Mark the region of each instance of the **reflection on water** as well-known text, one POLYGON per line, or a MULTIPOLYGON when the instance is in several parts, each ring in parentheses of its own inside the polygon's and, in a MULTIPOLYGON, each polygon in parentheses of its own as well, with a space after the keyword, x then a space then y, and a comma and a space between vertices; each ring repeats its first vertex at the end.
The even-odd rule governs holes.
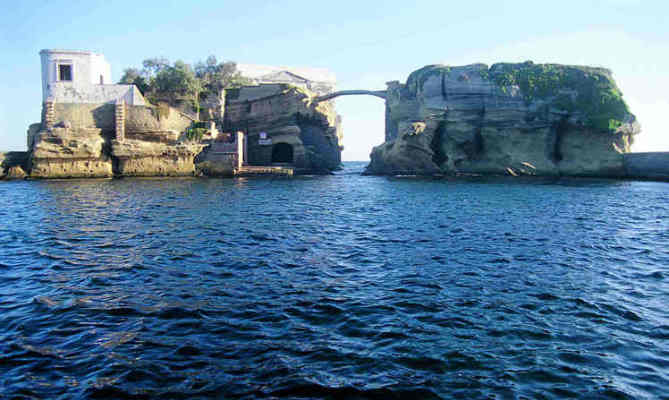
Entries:
POLYGON ((659 398, 669 386, 669 316, 666 311, 669 288, 669 205, 667 184, 597 180, 401 179, 359 176, 362 164, 350 164, 335 176, 245 180, 133 179, 102 181, 14 182, 0 184, 0 219, 0 393, 11 398, 221 397, 226 398, 475 398, 493 396, 501 398, 659 398))

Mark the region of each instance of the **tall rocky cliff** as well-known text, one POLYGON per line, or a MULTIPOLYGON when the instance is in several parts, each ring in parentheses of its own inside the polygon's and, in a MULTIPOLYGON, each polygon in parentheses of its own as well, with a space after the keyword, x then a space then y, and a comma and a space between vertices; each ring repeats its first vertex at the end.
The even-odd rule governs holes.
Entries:
POLYGON ((634 136, 640 129, 635 117, 629 111, 609 71, 603 68, 525 63, 518 64, 498 63, 489 68, 483 64, 454 67, 439 65, 427 66, 411 74, 405 84, 394 82, 388 83, 385 143, 373 149, 367 172, 374 174, 440 174, 463 173, 592 176, 623 176, 623 153, 628 153, 634 136))

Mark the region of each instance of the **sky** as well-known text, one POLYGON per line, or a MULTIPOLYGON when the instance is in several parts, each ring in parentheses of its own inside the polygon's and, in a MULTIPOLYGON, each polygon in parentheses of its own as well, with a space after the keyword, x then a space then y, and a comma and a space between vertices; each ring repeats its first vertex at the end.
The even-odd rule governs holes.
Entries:
MULTIPOLYGON (((40 120, 41 92, 39 50, 47 48, 87 50, 103 53, 112 66, 112 78, 117 81, 126 67, 140 67, 143 59, 160 56, 192 63, 214 55, 220 60, 257 64, 328 68, 337 75, 339 89, 384 89, 386 81, 405 81, 410 72, 429 64, 463 65, 475 63, 518 62, 526 61, 603 66, 611 69, 627 103, 642 125, 642 132, 635 140, 632 151, 669 151, 669 131, 664 120, 669 111, 669 4, 666 0, 490 1, 358 1, 340 0, 332 2, 296 1, 196 1, 21 0, 3 5, 0 21, 0 151, 25 150, 27 126, 40 120)), ((382 99, 369 96, 349 96, 336 99, 338 113, 342 115, 344 127, 344 160, 367 160, 373 147, 382 143, 384 136, 384 105, 382 99)))

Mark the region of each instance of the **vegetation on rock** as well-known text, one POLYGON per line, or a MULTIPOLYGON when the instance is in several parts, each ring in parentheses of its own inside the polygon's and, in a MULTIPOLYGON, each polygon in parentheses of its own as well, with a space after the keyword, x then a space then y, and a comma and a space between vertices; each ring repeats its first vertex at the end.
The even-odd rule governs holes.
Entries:
POLYGON ((406 86, 411 93, 416 93, 417 90, 422 87, 429 77, 436 75, 442 75, 450 73, 451 67, 439 64, 429 65, 419 69, 410 74, 407 80, 406 86))
POLYGON ((527 62, 520 64, 495 64, 490 69, 490 77, 499 86, 503 93, 508 93, 509 86, 517 86, 527 104, 537 100, 543 100, 549 102, 551 106, 569 113, 580 112, 586 115, 588 119, 588 124, 591 128, 601 131, 613 131, 622 125, 629 111, 620 91, 612 78, 610 71, 602 68, 548 64, 535 64, 531 62, 527 62))
MULTIPOLYGON (((493 82, 503 95, 511 95, 513 86, 520 89, 520 93, 527 104, 539 101, 543 102, 548 106, 570 114, 578 112, 586 116, 588 127, 600 131, 614 131, 622 125, 629 114, 629 110, 608 69, 601 68, 552 64, 536 64, 529 61, 521 64, 499 63, 489 68, 481 63, 479 72, 481 79, 493 82)), ((412 73, 407 80, 406 86, 410 93, 416 94, 431 76, 449 76, 453 67, 442 65, 429 65, 412 73)), ((469 80, 469 76, 457 76, 458 81, 469 80)))
POLYGON ((164 101, 173 106, 178 106, 185 102, 194 112, 199 113, 200 101, 210 95, 218 96, 223 89, 241 86, 250 82, 238 72, 234 62, 218 62, 215 56, 210 56, 204 61, 197 62, 194 67, 180 60, 173 63, 164 58, 151 58, 144 60, 142 69, 132 68, 126 69, 120 81, 123 84, 135 84, 143 95, 152 103, 164 101))
POLYGON ((190 141, 195 142, 199 142, 204 136, 207 132, 208 131, 206 128, 197 126, 197 124, 194 124, 194 125, 186 129, 185 134, 187 140, 190 141))

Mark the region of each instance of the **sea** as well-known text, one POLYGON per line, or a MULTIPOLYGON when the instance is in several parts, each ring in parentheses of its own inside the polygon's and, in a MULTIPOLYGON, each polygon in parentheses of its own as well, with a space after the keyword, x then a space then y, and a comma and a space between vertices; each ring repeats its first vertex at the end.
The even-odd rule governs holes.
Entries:
POLYGON ((5 399, 518 399, 669 399, 669 183, 594 179, 485 177, 438 178, 362 176, 365 163, 348 163, 334 175, 285 178, 64 180, 0 182, 0 398, 5 399))

